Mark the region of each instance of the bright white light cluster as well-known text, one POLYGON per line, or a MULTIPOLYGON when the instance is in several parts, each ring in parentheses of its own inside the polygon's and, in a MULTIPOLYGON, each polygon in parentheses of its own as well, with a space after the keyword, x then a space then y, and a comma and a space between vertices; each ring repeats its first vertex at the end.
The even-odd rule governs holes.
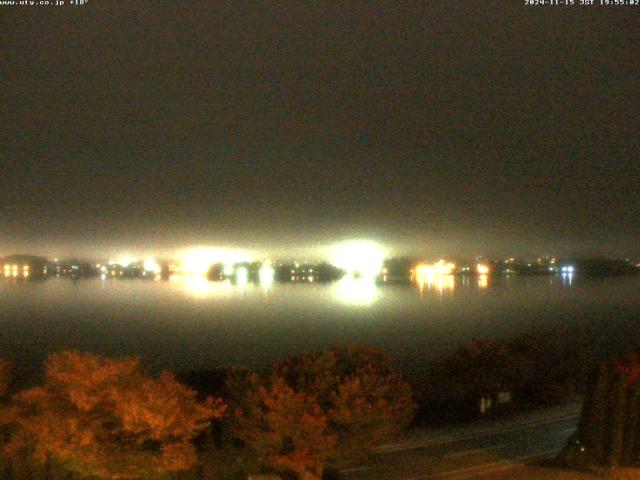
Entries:
POLYGON ((156 260, 152 258, 149 258, 144 261, 143 266, 144 270, 148 272, 151 272, 155 274, 160 274, 162 270, 162 269, 160 265, 156 260))
POLYGON ((373 278, 377 276, 381 271, 385 257, 385 253, 382 247, 375 242, 366 240, 354 240, 337 244, 332 247, 330 251, 331 261, 334 265, 343 270, 349 275, 354 277, 373 278))
POLYGON ((115 260, 109 261, 109 264, 114 265, 119 265, 126 268, 127 267, 136 262, 136 259, 128 255, 124 255, 115 260))
POLYGON ((267 287, 273 284, 275 275, 275 271, 271 264, 270 260, 266 260, 262 265, 259 271, 260 284, 267 287))
POLYGON ((370 306, 375 302, 378 289, 376 282, 368 280, 364 278, 357 279, 349 276, 338 281, 334 289, 337 294, 337 299, 342 303, 353 306, 370 306))
POLYGON ((182 265, 181 269, 183 273, 191 275, 206 275, 213 264, 220 263, 225 264, 225 272, 227 271, 227 267, 232 266, 236 263, 240 263, 249 261, 249 255, 244 251, 213 247, 197 247, 184 252, 182 259, 182 265))

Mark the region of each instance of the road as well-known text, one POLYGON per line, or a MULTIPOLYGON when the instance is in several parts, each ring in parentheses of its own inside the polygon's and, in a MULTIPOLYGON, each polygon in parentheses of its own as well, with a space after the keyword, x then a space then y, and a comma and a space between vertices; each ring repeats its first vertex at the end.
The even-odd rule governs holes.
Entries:
POLYGON ((427 430, 414 430, 398 441, 379 446, 367 463, 341 471, 341 478, 352 480, 413 480, 444 479, 455 480, 471 478, 490 478, 497 473, 520 467, 524 464, 540 458, 553 456, 560 451, 577 425, 579 409, 579 404, 569 404, 507 419, 492 421, 486 420, 462 427, 427 430))

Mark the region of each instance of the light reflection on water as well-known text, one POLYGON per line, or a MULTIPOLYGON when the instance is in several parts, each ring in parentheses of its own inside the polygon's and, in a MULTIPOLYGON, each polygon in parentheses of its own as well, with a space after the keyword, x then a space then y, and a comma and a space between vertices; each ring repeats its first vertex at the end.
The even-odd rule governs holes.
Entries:
MULTIPOLYGON (((203 276, 185 276, 173 275, 170 280, 177 290, 194 299, 228 298, 236 294, 244 292, 248 289, 253 290, 261 289, 266 296, 270 290, 274 288, 273 280, 257 283, 259 284, 249 283, 245 275, 233 284, 229 281, 209 281, 203 276)), ((381 285, 371 278, 356 278, 348 276, 332 284, 321 286, 321 288, 328 288, 331 292, 330 298, 337 303, 348 306, 372 306, 378 298, 380 288, 385 288, 384 281, 381 285)), ((457 285, 466 288, 470 288, 470 282, 468 277, 457 278, 452 275, 439 275, 432 277, 418 276, 415 283, 410 288, 417 288, 420 293, 420 297, 424 298, 430 294, 433 298, 441 298, 452 295, 457 285)), ((488 287, 487 275, 480 275, 477 281, 478 288, 483 289, 488 287)), ((301 284, 294 287, 305 288, 301 284)))
POLYGON ((572 273, 562 273, 562 281, 563 285, 570 286, 572 286, 573 282, 573 278, 574 274, 572 273))
POLYGON ((113 355, 141 355, 155 367, 179 369, 190 368, 210 368, 223 365, 249 366, 264 365, 285 353, 320 348, 346 342, 356 342, 385 349, 403 362, 416 363, 450 349, 471 338, 512 335, 550 324, 579 326, 593 319, 603 319, 594 330, 604 341, 607 335, 621 335, 630 340, 640 340, 640 278, 632 277, 587 280, 578 276, 505 277, 483 276, 459 277, 448 275, 423 282, 404 285, 378 284, 362 279, 347 278, 331 284, 232 284, 228 282, 210 282, 203 278, 179 277, 169 281, 91 279, 74 282, 64 279, 30 282, 0 281, 0 356, 8 356, 21 368, 40 363, 48 351, 75 348, 113 355), (634 320, 623 324, 623 316, 634 320))
POLYGON ((416 282, 422 297, 426 293, 433 292, 438 298, 442 298, 446 295, 452 294, 456 286, 456 278, 452 275, 436 275, 434 276, 418 276, 417 282, 416 282))
MULTIPOLYGON (((249 283, 245 276, 234 283, 228 280, 222 281, 209 281, 205 276, 185 276, 175 275, 169 278, 169 282, 175 291, 187 297, 197 300, 228 299, 239 294, 248 294, 251 298, 256 291, 262 292, 266 300, 270 291, 279 286, 271 280, 256 284, 249 283)), ((347 306, 372 306, 376 300, 379 287, 373 279, 346 277, 329 285, 319 285, 319 289, 329 289, 331 293, 328 297, 334 302, 347 306)), ((308 288, 308 285, 292 285, 293 288, 308 288)))
POLYGON ((336 282, 335 297, 340 303, 347 305, 370 306, 376 301, 378 287, 374 279, 366 278, 358 278, 346 277, 336 282))
MULTIPOLYGON (((233 287, 230 282, 213 282, 208 280, 203 276, 187 276, 185 277, 173 276, 169 279, 176 287, 179 291, 195 299, 201 299, 227 297, 231 296, 234 292, 233 287)), ((247 285, 243 284, 236 287, 240 290, 247 285)))

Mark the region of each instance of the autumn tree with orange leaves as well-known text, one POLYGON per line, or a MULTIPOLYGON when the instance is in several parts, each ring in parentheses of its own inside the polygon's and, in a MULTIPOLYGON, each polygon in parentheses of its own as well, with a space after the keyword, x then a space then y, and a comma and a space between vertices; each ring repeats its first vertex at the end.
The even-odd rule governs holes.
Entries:
POLYGON ((148 377, 136 358, 112 359, 91 354, 69 351, 50 355, 45 363, 45 375, 43 384, 20 393, 13 398, 18 411, 15 431, 8 448, 27 454, 37 461, 45 464, 53 460, 78 475, 110 479, 134 479, 153 474, 191 469, 197 459, 195 449, 191 441, 208 426, 212 419, 221 417, 226 407, 218 400, 197 401, 196 393, 177 382, 171 373, 164 372, 157 378, 148 377))
POLYGON ((304 392, 298 392, 287 385, 282 378, 274 377, 268 380, 263 380, 254 374, 235 384, 243 390, 243 399, 235 408, 236 434, 260 459, 267 466, 275 470, 293 472, 304 480, 321 479, 325 460, 334 450, 335 438, 327 432, 327 418, 313 397, 304 392))
POLYGON ((242 382, 233 381, 230 390, 235 393, 235 434, 251 449, 264 456, 267 465, 277 470, 294 472, 304 479, 320 478, 324 464, 337 467, 358 459, 369 451, 376 443, 406 427, 412 419, 415 409, 409 385, 390 366, 388 358, 375 349, 350 346, 344 348, 334 348, 326 352, 297 355, 275 364, 271 377, 262 380, 253 374, 242 382))
POLYGON ((334 347, 328 351, 291 356, 275 365, 274 374, 283 378, 294 390, 306 392, 316 398, 319 405, 328 418, 328 429, 336 438, 336 449, 330 458, 331 464, 341 466, 365 455, 379 442, 406 428, 413 418, 416 406, 412 398, 411 388, 391 366, 389 357, 375 348, 367 348, 355 345, 349 345, 343 348, 334 347))

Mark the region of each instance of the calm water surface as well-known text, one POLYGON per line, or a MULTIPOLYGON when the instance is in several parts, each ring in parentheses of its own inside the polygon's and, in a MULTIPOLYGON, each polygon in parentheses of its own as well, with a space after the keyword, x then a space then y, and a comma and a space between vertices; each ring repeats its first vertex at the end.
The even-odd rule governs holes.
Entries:
MULTIPOLYGON (((389 352, 400 365, 417 366, 472 338, 511 336, 552 325, 565 325, 570 331, 587 333, 592 341, 606 348, 621 349, 640 342, 640 277, 622 277, 599 279, 565 278, 557 277, 518 277, 487 279, 450 277, 431 285, 375 285, 364 281, 346 280, 326 285, 275 284, 266 289, 258 285, 234 286, 228 283, 199 280, 156 281, 130 280, 117 281, 52 279, 38 282, 0 281, 0 354, 14 361, 19 372, 29 372, 36 368, 48 352, 72 348, 113 355, 141 355, 152 367, 179 370, 228 366, 260 367, 285 354, 350 342, 380 347, 389 352)), ((568 334, 567 342, 576 338, 568 334)))

